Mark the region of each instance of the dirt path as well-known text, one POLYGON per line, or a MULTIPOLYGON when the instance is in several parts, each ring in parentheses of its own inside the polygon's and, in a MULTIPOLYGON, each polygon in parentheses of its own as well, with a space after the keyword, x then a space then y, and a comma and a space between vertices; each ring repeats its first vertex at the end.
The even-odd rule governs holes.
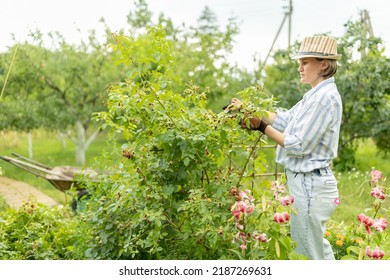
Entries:
POLYGON ((12 208, 18 209, 19 207, 23 205, 24 201, 27 201, 31 196, 35 196, 38 202, 45 204, 49 206, 54 206, 58 204, 54 199, 43 193, 33 186, 23 182, 14 180, 0 175, 0 196, 5 200, 8 205, 12 208))

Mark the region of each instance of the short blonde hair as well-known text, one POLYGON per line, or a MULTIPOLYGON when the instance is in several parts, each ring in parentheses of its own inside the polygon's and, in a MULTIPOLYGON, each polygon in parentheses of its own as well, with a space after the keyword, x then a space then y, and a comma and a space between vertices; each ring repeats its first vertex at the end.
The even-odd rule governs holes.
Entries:
POLYGON ((324 59, 316 58, 317 60, 322 61, 327 61, 328 65, 328 67, 324 70, 322 71, 321 76, 327 79, 333 76, 334 76, 337 71, 338 65, 337 66, 337 61, 332 59, 324 59))

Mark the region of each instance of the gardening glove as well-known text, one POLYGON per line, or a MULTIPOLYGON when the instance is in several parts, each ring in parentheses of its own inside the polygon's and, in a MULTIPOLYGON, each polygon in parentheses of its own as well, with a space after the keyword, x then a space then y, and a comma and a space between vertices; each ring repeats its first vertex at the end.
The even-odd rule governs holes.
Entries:
POLYGON ((247 118, 242 119, 241 123, 241 127, 247 129, 254 130, 258 130, 258 129, 260 125, 261 120, 257 117, 251 117, 250 119, 249 117, 249 122, 250 126, 248 129, 247 124, 247 118))
POLYGON ((249 117, 249 122, 250 128, 247 128, 247 122, 245 118, 241 123, 241 127, 248 129, 255 130, 257 130, 265 134, 265 130, 266 128, 269 124, 265 121, 257 117, 251 117, 250 119, 249 117))

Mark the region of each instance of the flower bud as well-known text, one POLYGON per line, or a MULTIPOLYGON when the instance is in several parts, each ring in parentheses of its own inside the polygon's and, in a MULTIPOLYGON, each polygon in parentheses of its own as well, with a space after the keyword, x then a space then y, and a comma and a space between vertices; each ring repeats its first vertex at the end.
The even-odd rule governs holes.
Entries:
POLYGON ((290 195, 287 196, 283 197, 282 196, 279 200, 283 206, 287 206, 292 204, 294 201, 294 197, 290 195))
POLYGON ((385 198, 385 196, 384 189, 380 187, 375 187, 371 190, 370 194, 375 198, 379 198, 377 199, 384 200, 385 198))
POLYGON ((365 251, 365 255, 370 258, 373 259, 382 259, 384 256, 384 252, 385 251, 381 250, 377 247, 373 250, 369 247, 367 247, 365 251))
POLYGON ((284 223, 288 221, 289 221, 290 217, 288 213, 289 212, 284 212, 282 213, 275 213, 273 217, 274 221, 280 223, 284 223))

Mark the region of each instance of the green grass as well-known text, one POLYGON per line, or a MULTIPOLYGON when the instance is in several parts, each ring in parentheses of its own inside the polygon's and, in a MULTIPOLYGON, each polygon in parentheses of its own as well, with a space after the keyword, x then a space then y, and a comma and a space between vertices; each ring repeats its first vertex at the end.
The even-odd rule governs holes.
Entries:
POLYGON ((357 152, 357 159, 356 166, 358 170, 365 170, 369 171, 374 168, 374 169, 378 169, 382 171, 384 176, 385 177, 390 178, 390 162, 389 157, 390 155, 386 155, 382 152, 378 151, 375 144, 372 140, 366 140, 362 141, 357 152))
POLYGON ((6 202, 5 201, 1 196, 0 198, 0 212, 3 208, 4 210, 7 206, 6 202))
MULTIPOLYGON (((378 151, 378 150, 372 140, 364 140, 359 146, 356 156, 356 169, 346 172, 336 172, 335 174, 339 182, 338 186, 341 202, 332 217, 333 220, 338 221, 354 222, 357 221, 357 215, 363 212, 367 208, 371 206, 373 199, 370 195, 369 174, 372 169, 381 170, 383 178, 390 178, 390 162, 388 157, 378 151)), ((382 205, 382 210, 387 211, 390 207, 389 199, 385 199, 382 205)))

